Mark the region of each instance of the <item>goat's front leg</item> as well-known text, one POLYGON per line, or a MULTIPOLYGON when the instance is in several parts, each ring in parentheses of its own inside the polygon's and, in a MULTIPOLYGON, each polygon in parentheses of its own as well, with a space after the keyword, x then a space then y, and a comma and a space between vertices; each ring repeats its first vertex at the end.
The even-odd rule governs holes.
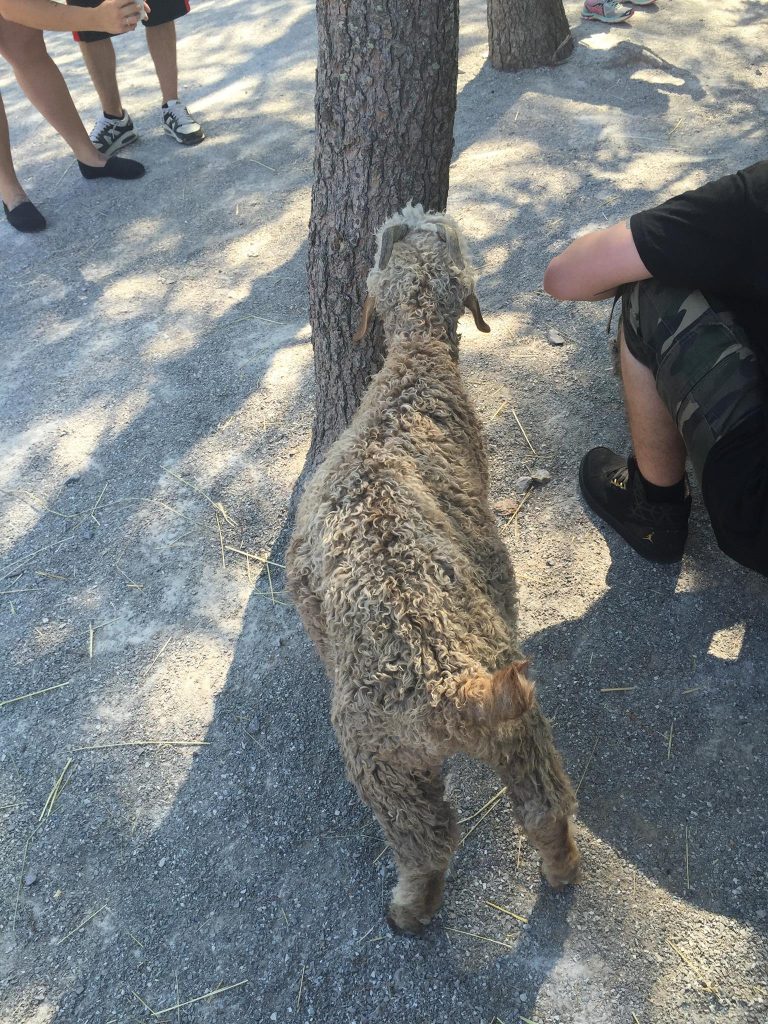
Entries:
POLYGON ((388 923, 396 932, 419 934, 441 906, 446 873, 457 842, 457 829, 454 811, 444 798, 444 786, 439 764, 426 764, 408 751, 388 749, 384 755, 371 740, 360 742, 361 729, 348 729, 335 715, 335 723, 350 777, 355 784, 363 801, 369 805, 378 819, 395 857, 398 871, 398 881, 393 893, 387 916, 388 923))

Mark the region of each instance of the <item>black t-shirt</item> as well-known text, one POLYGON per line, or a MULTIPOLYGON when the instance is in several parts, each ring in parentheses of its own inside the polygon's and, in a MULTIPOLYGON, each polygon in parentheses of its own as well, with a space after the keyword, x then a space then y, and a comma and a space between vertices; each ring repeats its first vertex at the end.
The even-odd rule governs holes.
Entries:
POLYGON ((654 208, 631 216, 630 227, 639 255, 652 276, 667 284, 695 288, 722 298, 746 332, 764 373, 768 377, 768 159, 738 172, 677 196, 654 208))

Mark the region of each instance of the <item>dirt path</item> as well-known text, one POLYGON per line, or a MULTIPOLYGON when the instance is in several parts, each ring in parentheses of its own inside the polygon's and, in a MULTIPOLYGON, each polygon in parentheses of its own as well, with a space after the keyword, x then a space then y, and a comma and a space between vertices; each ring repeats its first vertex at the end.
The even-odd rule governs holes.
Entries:
MULTIPOLYGON (((555 306, 539 288, 546 260, 584 226, 615 221, 690 185, 763 157, 768 98, 763 3, 669 0, 616 28, 576 25, 576 55, 559 69, 504 76, 485 67, 484 5, 465 3, 451 208, 464 226, 480 269, 479 294, 493 333, 485 338, 465 323, 464 371, 488 430, 496 499, 515 495, 514 481, 536 464, 553 475, 504 529, 522 582, 522 627, 542 696, 579 793, 586 882, 567 896, 548 893, 505 805, 498 802, 458 852, 441 917, 420 942, 389 936, 381 912, 394 872, 375 823, 346 783, 327 717, 327 691, 314 655, 264 558, 275 543, 309 440, 312 388, 304 263, 313 141, 314 11, 307 2, 200 4, 180 29, 185 96, 210 133, 205 145, 183 152, 161 135, 151 67, 140 35, 119 43, 126 103, 143 135, 132 152, 150 168, 142 184, 86 183, 0 67, 19 173, 52 227, 39 238, 24 238, 0 223, 1 322, 0 547, 0 1020, 3 1024, 180 1021, 465 1024, 695 1024, 706 1021, 763 1024, 768 1018, 766 919, 766 585, 718 554, 699 501, 683 568, 650 567, 602 534, 576 497, 579 454, 594 442, 625 446, 625 427, 605 343, 606 306, 555 306), (561 348, 546 341, 551 326, 566 336, 561 348)), ((473 763, 451 765, 451 789, 466 818, 498 789, 495 780, 473 763)), ((96 114, 88 82, 69 39, 50 39, 82 111, 96 114)))

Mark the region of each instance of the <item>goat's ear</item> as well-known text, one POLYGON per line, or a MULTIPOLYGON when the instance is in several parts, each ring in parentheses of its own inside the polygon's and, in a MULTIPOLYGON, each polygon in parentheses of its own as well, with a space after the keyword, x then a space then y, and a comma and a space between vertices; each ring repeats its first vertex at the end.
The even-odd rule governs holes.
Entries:
POLYGON ((476 327, 480 331, 484 333, 488 333, 492 330, 484 320, 480 308, 478 300, 473 291, 464 300, 464 305, 472 313, 476 327))
POLYGON ((465 262, 460 243, 457 231, 451 224, 443 224, 438 230, 438 236, 444 235, 444 239, 447 243, 449 260, 455 266, 461 269, 465 266, 465 262))
POLYGON ((407 234, 409 229, 407 225, 403 224, 395 224, 386 228, 382 235, 378 266, 379 271, 383 271, 388 264, 394 244, 404 238, 407 234))
POLYGON ((353 342, 357 343, 361 342, 368 330, 371 317, 375 309, 375 301, 371 296, 367 296, 362 309, 360 322, 356 331, 352 338, 353 342))

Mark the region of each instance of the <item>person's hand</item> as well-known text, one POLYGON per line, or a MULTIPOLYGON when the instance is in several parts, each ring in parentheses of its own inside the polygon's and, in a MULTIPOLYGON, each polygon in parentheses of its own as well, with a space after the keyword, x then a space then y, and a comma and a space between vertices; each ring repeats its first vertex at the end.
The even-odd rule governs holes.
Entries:
MULTIPOLYGON (((105 32, 115 35, 134 30, 139 19, 140 11, 135 0, 103 0, 95 10, 97 25, 96 31, 105 32)), ((145 2, 143 18, 147 18, 150 12, 149 6, 145 2)))

